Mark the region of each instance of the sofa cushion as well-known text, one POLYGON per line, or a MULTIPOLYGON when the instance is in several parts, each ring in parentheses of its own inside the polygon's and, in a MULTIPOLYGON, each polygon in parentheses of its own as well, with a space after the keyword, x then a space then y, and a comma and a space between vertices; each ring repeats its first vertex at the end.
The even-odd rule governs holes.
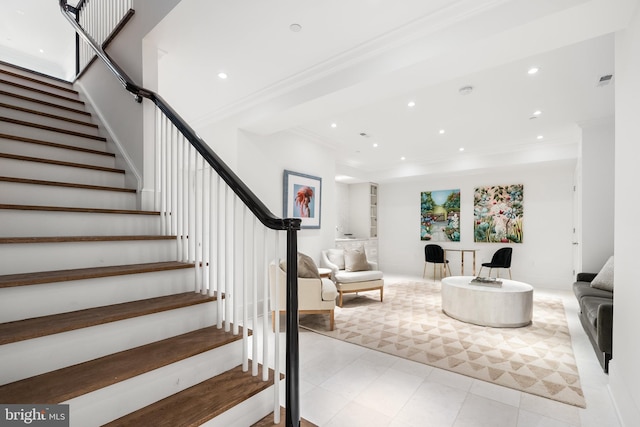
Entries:
POLYGON ((614 259, 613 254, 607 261, 595 278, 591 282, 591 286, 598 289, 607 290, 613 292, 614 290, 614 259))
POLYGON ((337 266, 339 270, 345 270, 345 262, 344 249, 329 249, 327 252, 327 257, 329 261, 337 266))
POLYGON ((589 282, 576 281, 573 285, 573 290, 576 297, 579 302, 583 297, 590 296, 604 298, 613 299, 613 294, 612 292, 596 288, 590 286, 589 282))
POLYGON ((353 272, 347 272, 342 270, 335 274, 336 282, 343 283, 348 283, 361 282, 382 279, 383 277, 382 271, 372 270, 353 272))
POLYGON ((597 328, 597 320, 599 305, 607 303, 611 303, 611 299, 587 296, 580 299, 580 305, 582 313, 593 328, 597 328))
POLYGON ((364 247, 355 248, 345 249, 344 254, 345 267, 344 269, 349 272, 365 271, 370 269, 368 264, 364 247))

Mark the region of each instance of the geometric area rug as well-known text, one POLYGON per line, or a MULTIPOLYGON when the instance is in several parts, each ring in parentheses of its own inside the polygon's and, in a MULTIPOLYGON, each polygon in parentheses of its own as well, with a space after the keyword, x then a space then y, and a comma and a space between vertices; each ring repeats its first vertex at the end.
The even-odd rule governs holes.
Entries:
POLYGON ((384 302, 380 304, 378 292, 363 292, 358 295, 345 296, 343 308, 335 307, 335 331, 329 331, 328 316, 320 314, 300 315, 300 326, 323 335, 514 389, 584 408, 585 401, 573 352, 563 304, 560 299, 534 296, 532 324, 519 328, 495 328, 470 324, 448 317, 441 309, 440 283, 415 282, 385 283, 384 302))

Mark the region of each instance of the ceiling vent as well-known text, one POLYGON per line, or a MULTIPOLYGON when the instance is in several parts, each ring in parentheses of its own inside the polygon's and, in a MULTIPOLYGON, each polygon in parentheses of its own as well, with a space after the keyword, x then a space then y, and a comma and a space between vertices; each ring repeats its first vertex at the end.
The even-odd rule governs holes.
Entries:
POLYGON ((608 85, 611 81, 613 76, 612 74, 608 74, 600 77, 597 86, 599 87, 608 85))

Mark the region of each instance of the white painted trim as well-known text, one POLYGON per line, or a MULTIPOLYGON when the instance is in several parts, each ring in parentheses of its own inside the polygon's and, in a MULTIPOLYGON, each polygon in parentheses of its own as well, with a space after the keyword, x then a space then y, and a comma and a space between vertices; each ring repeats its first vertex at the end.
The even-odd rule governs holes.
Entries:
POLYGON ((81 81, 76 81, 75 84, 81 89, 82 93, 81 92, 82 97, 86 98, 91 108, 91 113, 96 115, 100 122, 100 125, 108 135, 108 140, 114 144, 117 150, 117 155, 121 156, 125 162, 128 170, 133 174, 136 182, 136 189, 139 195, 142 188, 142 180, 141 175, 131 158, 118 138, 115 136, 116 134, 106 120, 99 110, 95 108, 95 102, 84 86, 81 81))

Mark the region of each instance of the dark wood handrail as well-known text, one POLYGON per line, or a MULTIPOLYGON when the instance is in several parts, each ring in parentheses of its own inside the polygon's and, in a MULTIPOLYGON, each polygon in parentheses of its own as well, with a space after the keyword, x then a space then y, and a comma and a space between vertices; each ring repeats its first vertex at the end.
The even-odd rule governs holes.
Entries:
POLYGON ((261 222, 268 228, 276 230, 300 229, 301 220, 297 218, 277 218, 240 179, 211 149, 173 108, 157 93, 139 86, 115 63, 98 43, 88 34, 84 30, 67 11, 71 12, 71 7, 66 4, 66 0, 59 0, 60 6, 64 16, 69 21, 76 31, 91 47, 128 92, 134 95, 137 102, 141 102, 142 98, 147 98, 155 104, 197 150, 261 222))
POLYGON ((287 293, 286 320, 286 355, 285 396, 286 416, 285 423, 287 427, 298 427, 300 422, 299 356, 297 266, 297 232, 301 227, 301 218, 277 218, 262 202, 196 133, 177 112, 156 93, 138 85, 115 63, 98 43, 85 31, 71 14, 78 13, 77 9, 67 4, 67 0, 58 0, 63 15, 72 26, 77 34, 88 43, 97 55, 120 82, 127 91, 134 95, 136 101, 141 102, 145 97, 154 103, 193 146, 267 229, 287 231, 287 252, 286 257, 288 266, 286 280, 287 293))

